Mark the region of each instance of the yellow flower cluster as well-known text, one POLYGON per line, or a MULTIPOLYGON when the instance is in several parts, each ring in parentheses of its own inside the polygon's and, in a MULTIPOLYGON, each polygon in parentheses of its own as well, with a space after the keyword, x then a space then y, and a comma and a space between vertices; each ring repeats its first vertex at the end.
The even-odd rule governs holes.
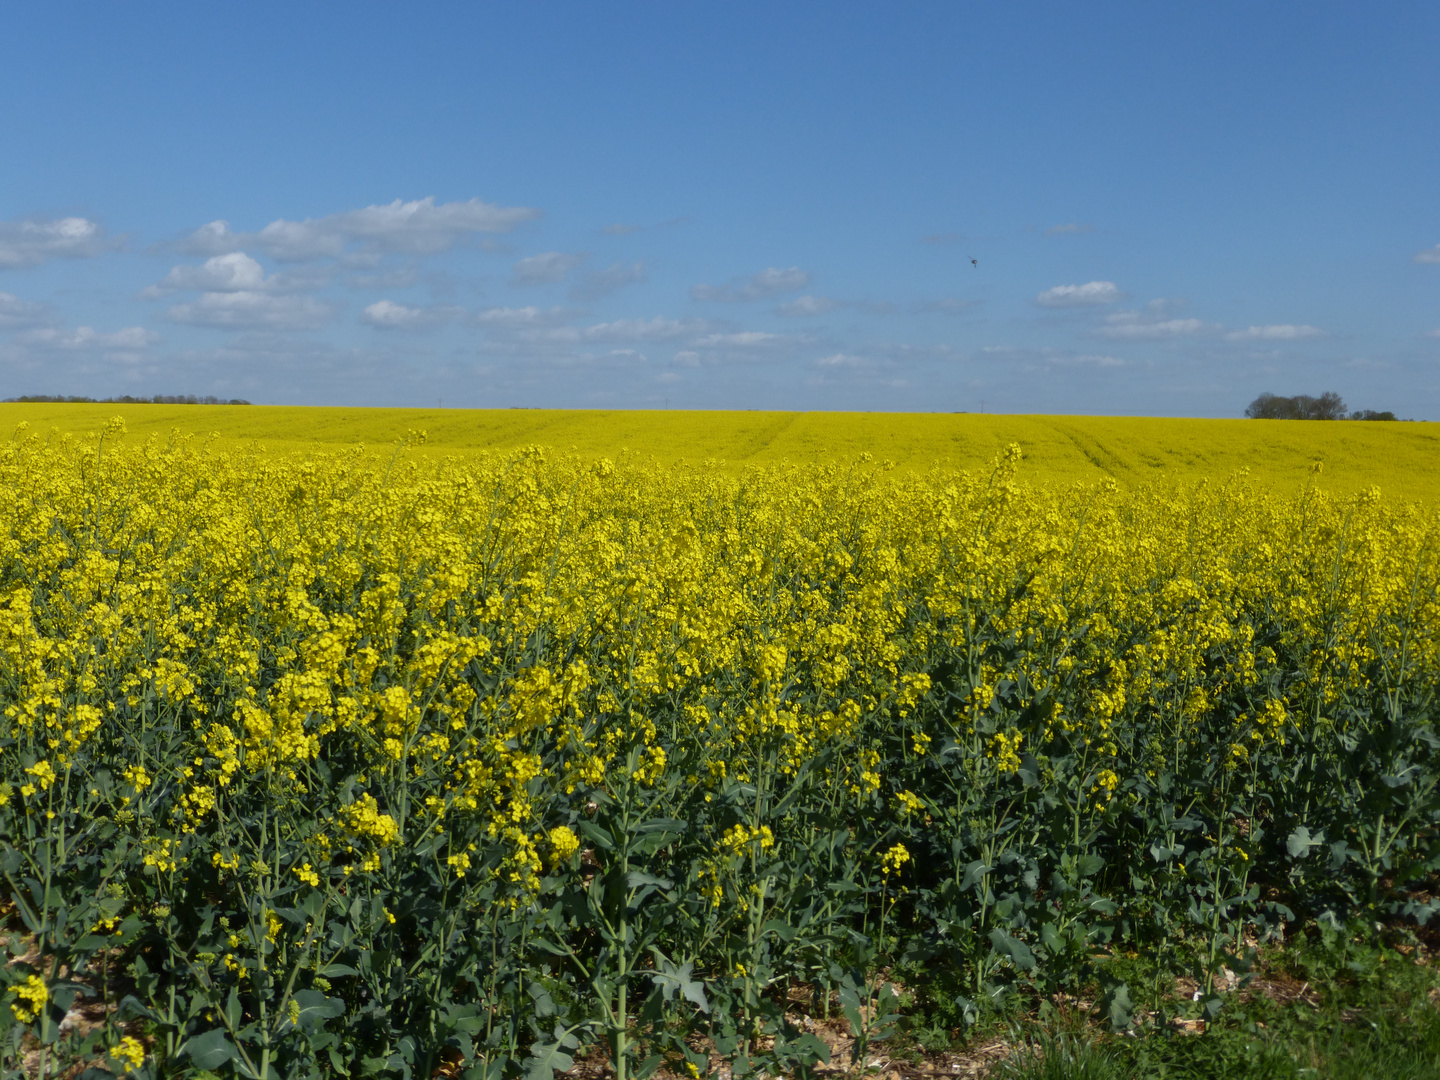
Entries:
POLYGON ((923 812, 925 802, 909 790, 901 790, 896 797, 899 811, 903 815, 909 815, 923 812))
POLYGON ((580 842, 575 833, 567 826, 562 825, 549 830, 547 837, 551 850, 551 867, 557 866, 566 861, 579 850, 580 842))
POLYGON ((396 841, 399 835, 399 826, 391 815, 379 812, 378 804, 373 796, 367 793, 361 795, 357 800, 343 810, 342 815, 345 824, 352 833, 358 837, 367 837, 382 845, 390 844, 396 841))
POLYGON ((880 860, 883 874, 887 876, 900 873, 905 864, 911 860, 910 851, 901 843, 897 843, 883 853, 880 860))
POLYGON ((1002 774, 1011 774, 1017 771, 1021 765, 1019 750, 1023 737, 1023 733, 1008 734, 1003 732, 999 732, 991 737, 991 757, 998 772, 1002 774))
POLYGON ((10 989, 17 999, 10 1007, 15 1018, 22 1023, 32 1023, 43 1009, 49 998, 46 982, 40 977, 34 974, 27 976, 25 982, 13 985, 10 989))
POLYGON ((144 1063, 146 1056, 145 1046, 132 1036, 123 1036, 116 1045, 110 1048, 110 1054, 113 1059, 122 1064, 130 1071, 138 1070, 144 1063))
POLYGON ((774 848, 775 840, 771 828, 766 824, 753 829, 743 824, 737 824, 725 830, 720 839, 717 848, 720 853, 731 855, 743 855, 749 853, 753 844, 757 852, 765 852, 774 848))
POLYGON ((1120 782, 1119 776, 1113 769, 1105 768, 1098 771, 1091 789, 1096 798, 1096 808, 1101 808, 1111 800, 1120 782))

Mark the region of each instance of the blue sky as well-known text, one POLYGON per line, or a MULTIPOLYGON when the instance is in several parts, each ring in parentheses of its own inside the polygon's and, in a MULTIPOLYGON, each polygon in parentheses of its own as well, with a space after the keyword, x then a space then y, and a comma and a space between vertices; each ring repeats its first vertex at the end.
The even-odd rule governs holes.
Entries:
POLYGON ((1341 393, 1350 404, 1440 421, 1440 6, 1309 3, 733 3, 86 4, 14 4, 0 39, 0 395, 196 393, 291 404, 919 410, 1237 416, 1257 393, 1341 393))

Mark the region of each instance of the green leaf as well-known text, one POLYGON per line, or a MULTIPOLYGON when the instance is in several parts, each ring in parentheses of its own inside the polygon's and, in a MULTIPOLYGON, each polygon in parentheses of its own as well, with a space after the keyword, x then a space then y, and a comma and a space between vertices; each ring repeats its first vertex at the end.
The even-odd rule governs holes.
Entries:
POLYGON ((1037 966, 1033 953, 1025 943, 1011 936, 1002 929, 997 927, 990 932, 989 939, 996 953, 1010 958, 1018 971, 1031 971, 1037 966))
POLYGON ((830 1061, 830 1049, 826 1043, 813 1033, 805 1032, 796 1038, 787 1042, 785 1048, 792 1056, 798 1058, 807 1064, 817 1062, 828 1065, 830 1061))
MULTIPOLYGON (((32 933, 37 935, 41 934, 41 922, 34 913, 31 907, 24 899, 18 891, 12 893, 12 901, 19 911, 27 929, 32 933)), ((32 879, 26 879, 27 883, 34 885, 32 879)))
POLYGON ((676 993, 693 1004, 703 1013, 710 1013, 710 1008, 703 981, 693 978, 694 961, 687 961, 684 965, 676 966, 655 949, 657 969, 651 973, 651 980, 661 991, 666 1001, 671 1000, 676 993))
POLYGON ((557 1010, 550 994, 544 986, 537 982, 532 981, 527 985, 526 989, 534 1004, 536 1018, 545 1018, 554 1015, 557 1010))
POLYGON ((115 1019, 122 1023, 136 1019, 146 1019, 157 1022, 161 1020, 160 1015, 149 1008, 133 995, 126 994, 121 1000, 116 1010, 115 1019))
POLYGON ((986 875, 993 872, 994 866, 982 860, 975 860, 968 864, 959 886, 962 892, 969 890, 986 875))
POLYGON ((365 1076, 376 1076, 382 1074, 391 1069, 399 1069, 403 1063, 403 1059, 397 1054, 382 1056, 367 1056, 362 1058, 360 1064, 361 1074, 365 1076))
POLYGON ((1329 868, 1332 872, 1340 870, 1348 859, 1359 854, 1350 847, 1344 840, 1334 842, 1330 846, 1331 855, 1329 868))
POLYGON ((777 919, 770 919, 765 922, 761 929, 762 933, 772 933, 782 941, 787 943, 793 940, 799 931, 796 927, 783 920, 777 919))
POLYGON ((212 1071, 239 1057, 238 1051, 228 1038, 223 1028, 217 1028, 186 1040, 177 1053, 178 1058, 188 1058, 195 1068, 212 1071))
POLYGON ((1104 993, 1099 1004, 1101 1014, 1109 1024, 1112 1031, 1120 1032, 1128 1029, 1133 1022, 1134 1008, 1130 998, 1128 984, 1122 981, 1110 986, 1104 993))
POLYGON ((637 888, 648 885, 658 887, 662 889, 669 889, 673 887, 673 883, 666 879, 661 878, 639 871, 631 870, 626 875, 626 884, 628 888, 637 888))
POLYGON ((634 854, 652 855, 673 840, 683 835, 688 824, 680 819, 662 818, 647 822, 635 828, 627 841, 629 850, 634 854))
POLYGON ((604 850, 612 852, 615 848, 615 843, 611 833, 592 821, 583 820, 578 823, 581 833, 604 850))
POLYGON ((681 834, 686 830, 687 824, 684 820, 673 818, 662 818, 653 820, 642 824, 634 830, 634 835, 643 835, 658 832, 666 832, 676 834, 681 834))
POLYGON ((294 994, 294 999, 300 1006, 298 1026, 306 1030, 310 1030, 321 1027, 325 1020, 342 1016, 345 1011, 345 1004, 342 999, 328 997, 320 991, 311 989, 301 989, 294 994))
POLYGON ((553 1080, 554 1073, 558 1071, 568 1071, 574 1064, 573 1055, 568 1051, 573 1051, 578 1044, 574 1036, 557 1027, 555 1041, 547 1043, 537 1042, 531 1046, 531 1055, 522 1064, 526 1080, 553 1080))
POLYGON ((1054 923, 1048 922, 1042 925, 1040 932, 1041 943, 1056 957, 1065 951, 1065 944, 1058 932, 1054 923))
POLYGON ((1323 833, 1313 838, 1307 826, 1302 825, 1296 828, 1287 839, 1287 851, 1292 858, 1302 858, 1308 855, 1311 848, 1324 844, 1323 833))
POLYGON ((462 1073, 462 1080, 501 1080, 504 1075, 507 1059, 502 1056, 479 1062, 462 1073))
POLYGON ((851 981, 847 979, 845 983, 841 985, 838 991, 842 1013, 850 1024, 852 1028, 852 1034, 859 1038, 865 1030, 865 1025, 860 1008, 861 1004, 859 994, 851 981))
POLYGON ((479 1014, 479 1006, 475 1004, 452 1005, 444 1009, 442 1016, 442 1023, 451 1030, 470 1036, 478 1034, 484 1028, 484 1023, 479 1014))
POLYGON ((654 984, 635 1017, 635 1021, 643 1027, 653 1027, 662 1023, 664 1019, 664 1012, 665 998, 659 986, 654 984))
POLYGON ((682 1042, 676 1045, 683 1055, 685 1061, 695 1069, 697 1075, 703 1077, 709 1072, 709 1056, 705 1053, 698 1052, 682 1042))

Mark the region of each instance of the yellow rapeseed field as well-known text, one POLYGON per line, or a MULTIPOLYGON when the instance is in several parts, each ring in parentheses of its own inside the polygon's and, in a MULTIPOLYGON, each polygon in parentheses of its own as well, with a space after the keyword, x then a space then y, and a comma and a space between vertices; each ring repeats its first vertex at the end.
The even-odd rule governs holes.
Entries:
POLYGON ((227 447, 259 442, 273 449, 386 447, 411 430, 425 430, 430 437, 422 455, 513 450, 532 445, 617 460, 627 453, 658 463, 718 461, 733 469, 749 464, 849 462, 866 451, 907 471, 924 471, 936 465, 957 469, 982 467, 1008 444, 1021 446, 1030 480, 1115 480, 1123 484, 1225 479, 1246 468, 1255 481, 1293 491, 1305 481, 1314 462, 1323 462, 1325 487, 1345 495, 1378 485, 1388 499, 1440 501, 1440 425, 1422 423, 1332 422, 923 414, 538 410, 370 409, 219 406, 0 404, 0 431, 28 421, 33 432, 63 431, 78 435, 97 430, 116 412, 123 412, 133 436, 168 435, 172 429, 207 436, 216 432, 227 447))
MULTIPOLYGON (((828 1053, 798 1010, 838 1010, 851 1024, 857 1061, 902 1008, 883 973, 918 964, 962 1027, 1015 993, 1093 991, 1104 958, 1142 951, 1189 970, 1210 1009, 1223 964, 1301 919, 1429 918, 1435 906, 1423 887, 1440 863, 1440 535, 1425 425, 724 414, 424 413, 110 406, 80 435, 97 411, 37 405, 0 453, 0 859, 24 952, 1 970, 7 1070, 38 1046, 68 1064, 107 1056, 112 1070, 196 1068, 240 1077, 453 1074, 546 1080, 583 1045, 605 1046, 620 1080, 668 1065, 689 1075, 805 1072, 828 1053), (82 993, 128 999, 93 1031, 59 1023, 82 993)), ((1111 1018, 1128 1016, 1107 969, 1111 1018)))

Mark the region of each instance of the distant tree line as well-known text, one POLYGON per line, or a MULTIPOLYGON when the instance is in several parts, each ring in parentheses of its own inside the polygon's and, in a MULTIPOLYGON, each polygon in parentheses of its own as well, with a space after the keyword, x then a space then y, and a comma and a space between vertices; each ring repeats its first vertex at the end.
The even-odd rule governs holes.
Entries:
POLYGON ((5 399, 5 403, 100 403, 133 404, 200 405, 251 405, 249 401, 241 399, 222 399, 209 395, 200 396, 192 395, 157 395, 150 397, 124 395, 118 397, 96 398, 81 396, 49 395, 27 395, 5 399))
POLYGON ((1257 419, 1333 420, 1345 419, 1395 421, 1398 417, 1391 411, 1380 411, 1368 409, 1349 412, 1343 399, 1335 392, 1327 392, 1317 397, 1299 395, 1288 397, 1264 392, 1249 404, 1245 412, 1246 417, 1257 419))

